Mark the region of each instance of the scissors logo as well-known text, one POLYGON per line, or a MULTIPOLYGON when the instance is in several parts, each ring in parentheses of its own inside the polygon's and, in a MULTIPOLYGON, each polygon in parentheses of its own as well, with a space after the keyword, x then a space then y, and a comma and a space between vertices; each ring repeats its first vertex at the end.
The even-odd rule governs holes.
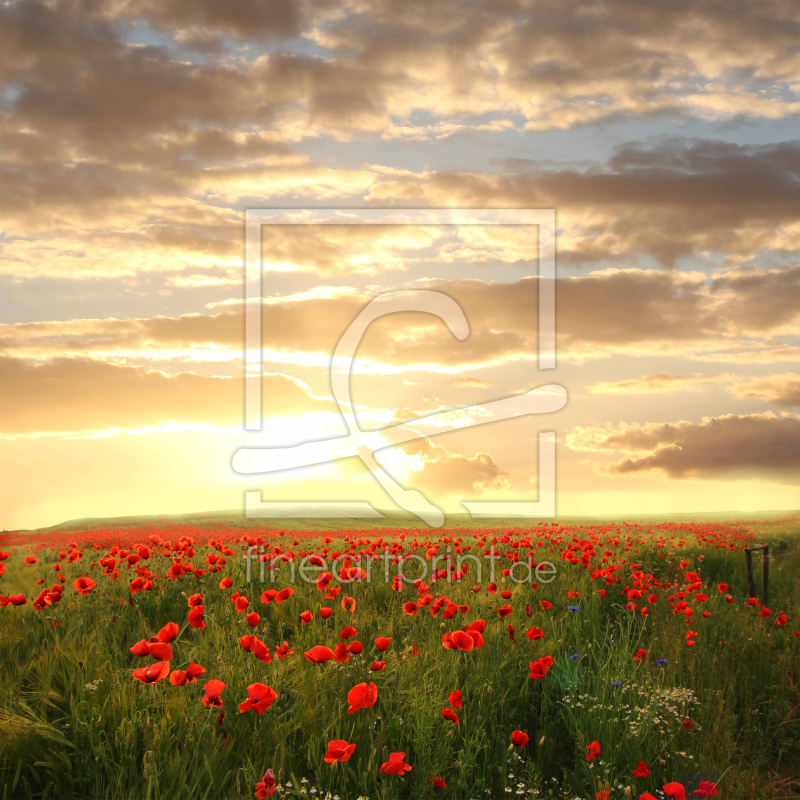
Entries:
MULTIPOLYGON (((375 431, 363 431, 358 425, 350 392, 350 379, 355 353, 368 327, 374 320, 389 314, 407 311, 431 313, 442 319, 454 335, 462 342, 469 334, 469 325, 461 307, 450 297, 440 292, 425 290, 392 291, 376 297, 362 310, 340 339, 334 352, 331 369, 331 390, 348 428, 347 436, 303 443, 290 447, 260 448, 240 448, 233 456, 232 467, 238 474, 263 474, 355 456, 359 457, 397 506, 417 516, 435 528, 444 523, 444 511, 431 503, 417 490, 406 490, 385 472, 374 456, 378 450, 444 432, 526 415, 549 413, 562 409, 567 401, 567 390, 556 384, 543 385, 524 393, 481 404, 460 407, 375 431)), ((539 434, 539 502, 462 502, 474 518, 509 516, 554 516, 555 452, 555 436, 553 431, 539 434)), ((372 508, 367 504, 345 504, 352 512, 372 508)), ((260 507, 276 512, 285 504, 267 504, 260 507)), ((331 514, 327 503, 328 512, 303 516, 350 516, 354 514, 331 514)), ((248 516, 283 516, 278 513, 248 513, 248 516)), ((260 493, 247 492, 248 502, 260 493)))

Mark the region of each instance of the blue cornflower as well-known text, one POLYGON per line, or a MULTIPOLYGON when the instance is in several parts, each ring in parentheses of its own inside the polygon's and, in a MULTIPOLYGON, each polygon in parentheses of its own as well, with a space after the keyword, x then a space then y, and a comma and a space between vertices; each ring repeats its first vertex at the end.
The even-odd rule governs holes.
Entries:
POLYGON ((579 605, 577 606, 568 606, 568 610, 574 613, 575 611, 576 613, 579 609, 579 605))
POLYGON ((668 663, 667 659, 656 659, 655 662, 655 664, 664 664, 664 665, 668 663))
POLYGON ((621 682, 612 681, 612 683, 611 685, 616 688, 621 686, 621 682))
POLYGON ((573 660, 578 658, 579 657, 577 653, 570 655, 570 659, 573 660))

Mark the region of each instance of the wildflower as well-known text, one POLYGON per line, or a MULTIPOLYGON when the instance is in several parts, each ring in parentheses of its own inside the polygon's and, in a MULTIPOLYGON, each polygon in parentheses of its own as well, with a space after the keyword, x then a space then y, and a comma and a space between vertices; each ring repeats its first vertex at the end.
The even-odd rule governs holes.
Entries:
POLYGON ((275 787, 276 781, 274 773, 272 769, 267 769, 261 781, 256 785, 256 789, 254 796, 260 800, 265 800, 265 798, 269 798, 275 791, 275 787))
POLYGON ((640 761, 637 766, 635 770, 633 770, 631 774, 635 777, 639 777, 644 778, 651 774, 651 773, 644 761, 640 761))
POLYGON ((579 605, 574 606, 568 605, 568 609, 569 611, 574 613, 578 611, 579 609, 579 605))
POLYGON ((213 679, 204 684, 205 695, 201 699, 203 704, 208 707, 223 708, 223 702, 220 696, 221 692, 225 689, 225 684, 221 680, 213 679))
POLYGON ((597 741, 593 741, 586 748, 588 752, 586 758, 587 762, 591 760, 600 754, 601 750, 599 743, 597 741))
POLYGON ((537 680, 542 680, 547 673, 554 662, 551 656, 546 656, 535 661, 529 662, 530 671, 529 678, 537 680))
POLYGON ((511 739, 513 744, 518 747, 523 747, 527 745, 529 741, 529 736, 524 732, 518 730, 514 730, 511 734, 511 739))
POLYGON ((527 630, 526 632, 526 636, 529 640, 534 641, 541 638, 544 638, 545 636, 544 632, 540 629, 534 627, 527 630))
POLYGON ((369 669, 372 671, 382 671, 386 666, 386 661, 379 661, 375 660, 369 669))
POLYGON ((456 690, 449 694, 449 702, 452 707, 457 710, 461 710, 463 703, 462 696, 460 690, 456 690))
POLYGON ((347 713, 350 714, 361 709, 370 708, 377 701, 377 687, 373 682, 368 685, 366 682, 357 685, 350 690, 347 697, 350 707, 347 713))
POLYGON ((95 581, 89 577, 79 577, 73 583, 74 589, 80 594, 84 596, 88 596, 95 586, 95 581))
POLYGON ((375 644, 378 650, 382 651, 382 652, 387 650, 392 640, 391 637, 379 637, 375 639, 375 644))
POLYGON ((570 655, 570 660, 574 660, 578 658, 579 656, 579 654, 575 653, 570 655))
POLYGON ((188 622, 190 626, 196 629, 205 630, 204 613, 204 605, 197 605, 192 607, 188 613, 188 622))
POLYGON ((444 719, 451 721, 458 725, 459 724, 459 719, 455 712, 451 709, 447 708, 441 710, 441 714, 444 719))
POLYGON ((446 788, 446 782, 442 778, 438 777, 434 777, 429 781, 434 787, 439 788, 446 788))
POLYGON ((247 687, 248 698, 239 704, 240 714, 252 709, 258 716, 268 710, 278 695, 271 687, 258 682, 252 684, 247 687))
POLYGON ((309 661, 316 664, 323 663, 335 657, 334 651, 327 647, 320 645, 318 645, 313 647, 308 651, 304 653, 304 657, 309 661))
POLYGON ((324 757, 325 763, 344 762, 349 760, 356 747, 356 744, 350 744, 344 740, 333 740, 328 742, 328 750, 324 757))
POLYGON ((639 648, 637 652, 633 658, 634 661, 639 662, 644 662, 646 658, 647 654, 646 650, 639 648))
POLYGON ((379 772, 390 775, 401 775, 405 772, 411 771, 412 767, 404 762, 405 754, 403 751, 398 753, 390 753, 389 761, 381 765, 379 772))
POLYGON ((671 782, 663 786, 663 790, 671 800, 686 800, 685 790, 682 784, 675 782, 671 782))
POLYGON ((133 671, 133 677, 138 680, 146 684, 155 684, 166 676, 169 671, 169 661, 163 661, 133 671))
POLYGON ((718 795, 719 791, 716 787, 714 782, 706 781, 701 781, 698 789, 694 791, 694 794, 700 797, 710 797, 718 795))

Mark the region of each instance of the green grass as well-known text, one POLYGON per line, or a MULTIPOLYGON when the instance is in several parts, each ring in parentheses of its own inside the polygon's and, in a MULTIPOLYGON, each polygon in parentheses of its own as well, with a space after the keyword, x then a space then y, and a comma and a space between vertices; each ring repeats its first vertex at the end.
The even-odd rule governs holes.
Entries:
MULTIPOLYGON (((471 608, 448 622, 424 608, 413 618, 402 613, 402 601, 417 598, 412 586, 397 594, 382 579, 346 586, 337 600, 326 601, 313 584, 294 583, 295 595, 281 606, 261 604, 257 569, 248 585, 239 550, 219 574, 155 581, 155 587, 128 600, 132 570, 112 581, 87 563, 99 556, 88 546, 82 559, 64 567, 66 581, 62 603, 36 612, 31 606, 39 576, 52 584, 58 550, 40 549, 38 565, 23 567, 24 547, 9 557, 0 593, 27 592, 27 606, 0 608, 0 798, 249 798, 265 770, 272 767, 282 788, 274 797, 407 798, 591 797, 608 787, 611 799, 657 791, 668 781, 681 781, 690 793, 701 780, 718 781, 722 798, 794 797, 800 789, 800 636, 799 592, 800 540, 794 520, 742 523, 761 541, 771 542, 770 607, 775 614, 763 620, 748 606, 743 552, 716 549, 684 532, 685 547, 658 549, 643 519, 644 544, 597 545, 594 569, 606 549, 664 581, 680 580, 682 558, 701 576, 708 598, 689 627, 668 607, 666 589, 644 618, 628 610, 620 589, 630 581, 629 563, 621 572, 622 584, 592 581, 588 570, 559 558, 564 543, 535 549, 536 558, 557 564, 557 579, 532 591, 529 585, 509 583, 513 615, 499 619, 500 594, 472 593, 473 573, 458 583, 430 583, 430 592, 471 608), (132 656, 130 646, 155 634, 169 620, 181 627, 171 668, 184 668, 191 659, 208 670, 196 684, 174 688, 166 680, 150 687, 132 679, 132 670, 152 661, 132 656), (262 617, 256 633, 271 648, 286 639, 296 654, 267 665, 241 649, 237 638, 251 631, 228 597, 236 589, 262 617), (339 631, 351 623, 365 651, 344 664, 311 665, 301 654, 316 644, 336 645, 339 631), (441 635, 479 617, 487 621, 484 646, 467 654, 443 649, 441 635), (257 681, 273 686, 280 696, 263 716, 237 713, 248 685, 257 681), (347 715, 348 689, 365 680, 378 685, 378 701, 372 708, 347 715), (208 678, 224 680, 224 723, 199 701, 208 678), (334 767, 322 762, 328 741, 337 737, 357 744, 352 760, 334 767), (186 626, 187 596, 197 591, 205 595, 205 631, 186 626), (403 777, 380 775, 377 768, 398 750, 414 768, 403 777), (376 636, 392 636, 385 671, 370 673, 376 636), (543 681, 529 680, 528 662, 548 654, 556 662, 543 681), (464 694, 458 727, 440 717, 456 687, 464 694), (80 575, 94 576, 98 587, 89 597, 77 596, 71 582, 80 575), (510 733, 517 728, 530 734, 527 748, 510 747, 510 733), (346 613, 338 602, 345 593, 357 599, 356 613, 346 613), (654 774, 635 780, 630 773, 642 759, 654 774), (587 763, 585 746, 597 739, 602 755, 587 763), (726 603, 715 587, 728 582, 735 604, 726 603), (316 614, 312 625, 301 626, 298 615, 307 608, 316 614), (532 643, 523 634, 533 625, 547 636, 532 643), (696 646, 687 648, 684 637, 687 630, 698 631, 696 646), (318 617, 320 604, 335 608, 329 621, 318 617), (217 588, 223 573, 235 582, 230 591, 217 588), (429 782, 435 775, 446 779, 447 789, 435 789, 429 782), (639 647, 649 652, 643 665, 632 660, 639 647), (788 613, 788 625, 774 624, 780 608, 788 613), (516 628, 516 647, 506 633, 509 622, 516 628), (579 591, 581 600, 567 601, 567 591, 579 591), (547 612, 538 607, 543 598, 554 604, 547 612), (693 721, 691 730, 680 727, 684 716, 693 721), (525 604, 533 603, 533 617, 524 615, 525 604)), ((284 549, 319 550, 322 542, 307 525, 297 547, 287 521, 284 549)), ((215 536, 226 528, 228 543, 243 533, 213 514, 203 524, 215 536)), ((416 536, 423 545, 449 534, 409 526, 405 550, 416 536)), ((352 540, 394 536, 397 519, 364 537, 353 531, 352 540)), ((152 557, 149 568, 162 577, 171 562, 159 554, 152 557)), ((144 541, 152 528, 130 526, 129 541, 144 541)), ((480 532, 451 526, 467 545, 480 532)), ((591 529, 575 527, 562 537, 586 539, 591 529)), ((57 532, 65 543, 88 524, 57 532)), ((286 566, 279 571, 276 588, 287 585, 286 566)), ((201 547, 191 560, 198 566, 208 551, 201 547)), ((498 543, 502 553, 528 550, 498 543)), ((344 539, 335 537, 330 547, 343 550, 344 539)))

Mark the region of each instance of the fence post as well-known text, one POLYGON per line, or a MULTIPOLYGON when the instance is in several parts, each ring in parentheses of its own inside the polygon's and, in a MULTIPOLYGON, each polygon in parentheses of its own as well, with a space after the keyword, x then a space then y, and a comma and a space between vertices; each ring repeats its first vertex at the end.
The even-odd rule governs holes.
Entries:
POLYGON ((769 568, 769 545, 765 545, 762 551, 762 606, 767 608, 768 602, 768 590, 769 568))
POLYGON ((753 575, 752 554, 751 549, 745 549, 746 564, 747 580, 749 597, 755 597, 755 591, 753 575))

